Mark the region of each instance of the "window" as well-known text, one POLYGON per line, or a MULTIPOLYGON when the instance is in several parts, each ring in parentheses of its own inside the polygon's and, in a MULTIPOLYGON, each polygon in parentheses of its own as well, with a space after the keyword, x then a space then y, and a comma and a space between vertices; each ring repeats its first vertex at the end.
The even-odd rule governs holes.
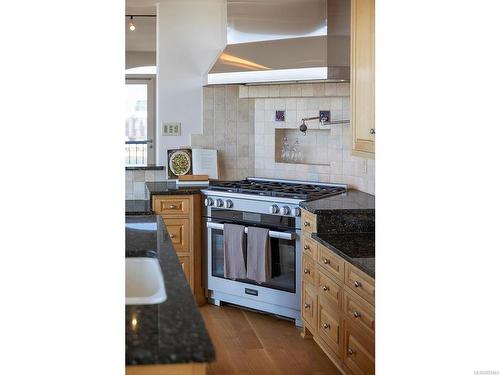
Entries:
POLYGON ((143 166, 155 164, 155 76, 134 76, 126 75, 126 82, 125 146, 125 166, 143 166))

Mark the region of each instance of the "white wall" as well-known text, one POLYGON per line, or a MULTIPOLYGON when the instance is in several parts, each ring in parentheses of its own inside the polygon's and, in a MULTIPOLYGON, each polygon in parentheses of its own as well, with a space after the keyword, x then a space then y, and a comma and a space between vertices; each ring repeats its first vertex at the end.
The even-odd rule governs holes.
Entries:
POLYGON ((202 87, 206 80, 206 75, 209 70, 226 44, 226 0, 161 0, 157 7, 157 140, 157 165, 166 165, 166 149, 171 148, 190 145, 190 134, 198 134, 202 132, 202 98, 203 94, 202 87), (161 124, 165 121, 171 121, 182 122, 182 136, 171 137, 165 137, 161 135, 161 124))

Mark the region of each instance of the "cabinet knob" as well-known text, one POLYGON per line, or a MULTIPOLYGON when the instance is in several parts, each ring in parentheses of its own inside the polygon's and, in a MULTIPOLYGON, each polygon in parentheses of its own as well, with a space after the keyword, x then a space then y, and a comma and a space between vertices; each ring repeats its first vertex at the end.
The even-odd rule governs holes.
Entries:
POLYGON ((370 129, 370 134, 375 134, 375 129, 373 128, 370 129))
POLYGON ((169 234, 169 237, 173 239, 175 236, 174 234, 169 234))
POLYGON ((325 265, 330 264, 330 260, 326 258, 321 259, 323 260, 323 262, 325 265))
POLYGON ((327 323, 323 323, 322 326, 324 329, 329 329, 330 327, 331 326, 327 323))
POLYGON ((310 308, 310 304, 306 303, 304 303, 304 309, 309 309, 310 308))
POLYGON ((178 206, 174 205, 171 205, 170 204, 169 209, 174 209, 178 206))
POLYGON ((354 284, 355 287, 357 288, 361 287, 361 283, 357 281, 355 281, 354 284))
POLYGON ((361 315, 359 312, 355 311, 354 310, 353 315, 355 318, 359 318, 361 315))
POLYGON ((310 250, 310 246, 308 245, 304 245, 304 250, 307 250, 305 251, 310 250))
POLYGON ((310 222, 306 221, 304 221, 304 227, 310 227, 310 222))
POLYGON ((304 270, 304 274, 310 274, 310 270, 306 268, 304 270))
POLYGON ((348 349, 348 353, 349 355, 353 355, 355 352, 353 349, 349 348, 348 349))
POLYGON ((329 287, 325 285, 323 286, 322 287, 323 292, 324 291, 328 291, 329 289, 329 287))

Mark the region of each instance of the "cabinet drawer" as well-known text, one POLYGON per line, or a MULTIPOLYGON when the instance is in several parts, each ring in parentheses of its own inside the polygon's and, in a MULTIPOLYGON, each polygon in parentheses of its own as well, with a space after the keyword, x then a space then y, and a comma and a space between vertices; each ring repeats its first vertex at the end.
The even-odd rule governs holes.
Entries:
POLYGON ((318 263, 323 267, 341 282, 343 281, 344 271, 344 260, 322 245, 318 245, 318 263))
POLYGON ((173 218, 163 217, 164 222, 173 245, 176 251, 180 253, 186 252, 190 252, 190 222, 188 218, 173 218))
POLYGON ((374 279, 367 275, 365 273, 348 263, 346 263, 345 272, 345 284, 349 286, 355 293, 374 305, 375 299, 375 283, 374 279))
POLYGON ((375 313, 374 308, 370 304, 358 297, 354 295, 354 293, 348 291, 344 291, 344 297, 343 310, 346 317, 351 320, 352 325, 359 328, 364 331, 369 335, 373 337, 375 330, 375 313))
POLYGON ((329 300, 334 306, 336 308, 340 310, 341 306, 342 296, 341 287, 330 277, 323 272, 318 270, 318 296, 324 297, 324 298, 329 300))
POLYGON ((340 338, 341 333, 340 326, 340 321, 339 314, 318 299, 318 326, 317 328, 318 334, 331 348, 334 352, 338 354, 341 345, 340 338))
POLYGON ((317 299, 313 289, 305 283, 303 283, 302 296, 302 319, 312 327, 316 327, 317 310, 316 301, 317 299))
POLYGON ((302 210, 302 231, 308 233, 313 233, 317 232, 317 230, 316 215, 309 212, 305 210, 302 210))
POLYGON ((309 257, 304 255, 302 258, 302 280, 311 284, 314 285, 316 284, 316 262, 312 259, 309 257))
POLYGON ((315 262, 317 258, 317 244, 314 240, 309 237, 303 234, 302 239, 302 244, 303 254, 310 256, 315 262))
POLYGON ((343 359, 345 366, 355 375, 375 375, 375 344, 374 340, 357 332, 357 330, 353 329, 349 320, 345 320, 344 342, 343 359))
POLYGON ((153 209, 156 214, 160 214, 164 216, 185 216, 189 215, 190 209, 190 197, 168 196, 153 196, 153 209))
POLYGON ((185 275, 186 278, 191 287, 192 290, 193 288, 191 281, 191 274, 190 257, 188 256, 179 256, 178 258, 185 275))

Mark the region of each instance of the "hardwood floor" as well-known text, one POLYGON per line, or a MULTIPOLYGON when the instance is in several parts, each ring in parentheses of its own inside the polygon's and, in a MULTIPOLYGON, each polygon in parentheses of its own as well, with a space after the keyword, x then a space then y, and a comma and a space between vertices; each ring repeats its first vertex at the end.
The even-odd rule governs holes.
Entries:
POLYGON ((263 314, 248 311, 226 305, 219 307, 211 305, 204 305, 200 310, 216 349, 216 361, 208 365, 207 371, 208 375, 242 374, 263 375, 270 374, 297 375, 301 374, 332 375, 341 375, 341 373, 316 344, 311 340, 305 340, 300 337, 300 330, 291 322, 263 314))

